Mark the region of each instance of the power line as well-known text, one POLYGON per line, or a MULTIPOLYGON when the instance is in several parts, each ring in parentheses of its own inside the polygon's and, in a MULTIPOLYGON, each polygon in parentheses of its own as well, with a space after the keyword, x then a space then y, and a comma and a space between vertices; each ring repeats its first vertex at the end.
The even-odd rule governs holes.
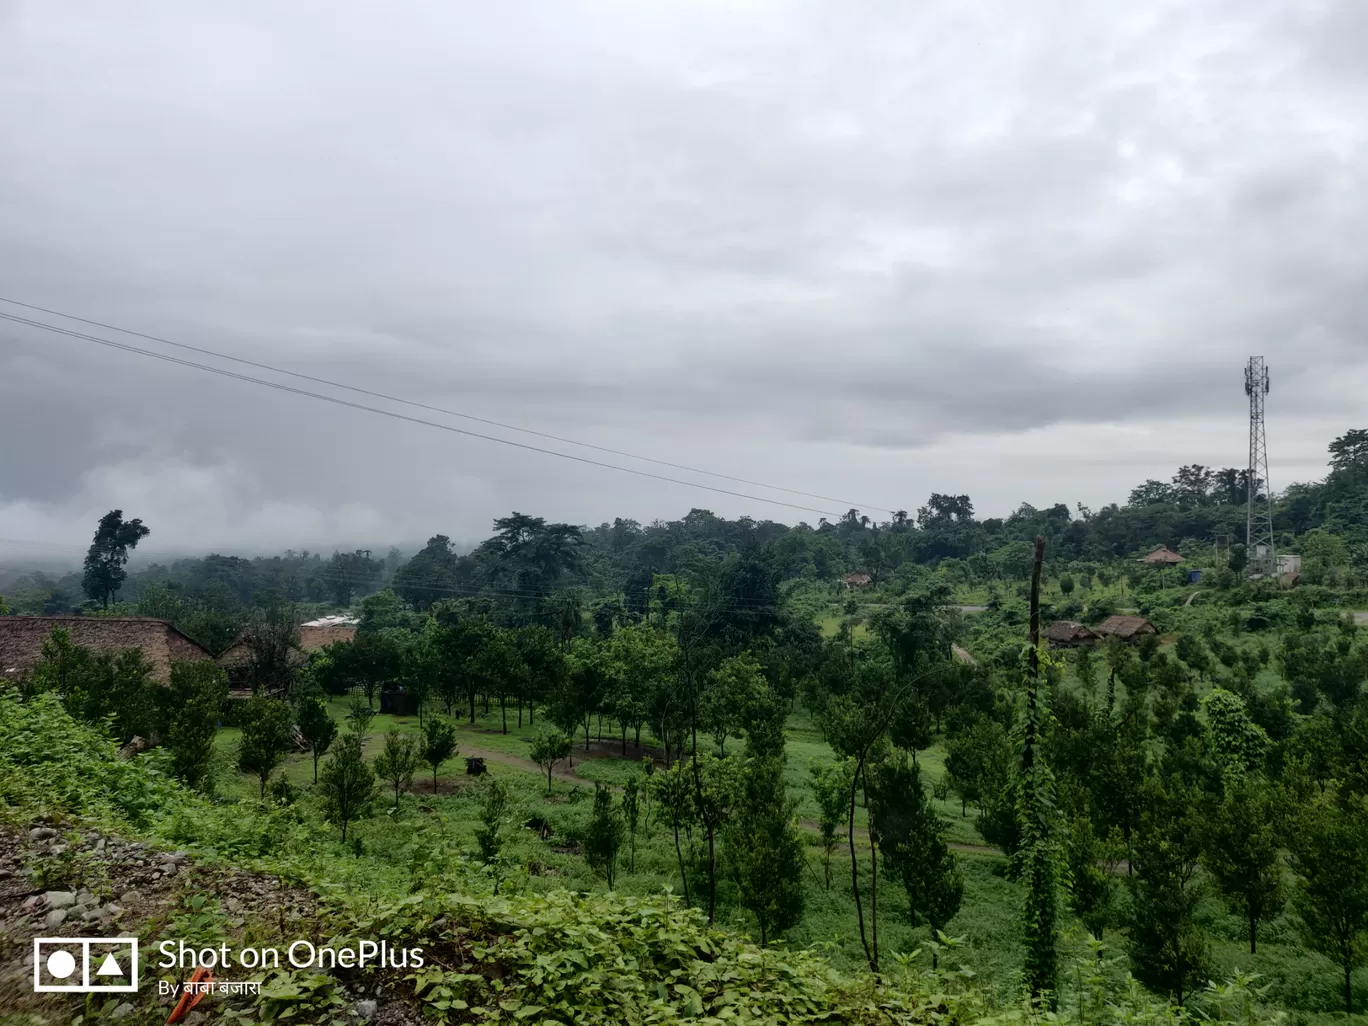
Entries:
MULTIPOLYGON (((428 411, 461 418, 466 420, 670 468, 799 496, 833 502, 850 507, 892 513, 897 511, 886 507, 852 501, 706 470, 523 427, 378 392, 175 341, 108 323, 0 296, 1 302, 94 326, 227 361, 428 411)), ((40 322, 18 319, 19 323, 42 327, 51 327, 40 322)), ((12 315, 0 315, 15 320, 12 315)))
POLYGON ((493 442, 589 465, 670 483, 827 516, 838 517, 842 515, 830 510, 812 507, 621 466, 464 429, 283 384, 159 353, 96 336, 1 312, 1 319, 96 343, 111 348, 330 403, 470 437, 493 442))

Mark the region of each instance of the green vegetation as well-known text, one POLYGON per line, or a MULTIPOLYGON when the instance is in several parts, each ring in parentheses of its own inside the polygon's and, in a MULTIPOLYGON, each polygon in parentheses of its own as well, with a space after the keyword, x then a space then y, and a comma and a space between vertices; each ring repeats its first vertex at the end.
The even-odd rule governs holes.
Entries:
POLYGON ((481 972, 433 971, 406 982, 439 1020, 561 1015, 583 1022, 775 1017, 779 1001, 795 1021, 1049 1020, 1172 1021, 1194 1017, 1361 1014, 1367 1003, 1368 646, 1354 620, 1368 543, 1350 512, 1368 497, 1368 462, 1341 438, 1330 478, 1279 498, 1279 530, 1305 548, 1303 583, 1239 579, 1239 552, 1217 557, 1214 540, 1242 515, 1242 481, 1188 466, 1167 486, 1148 481, 1124 508, 1021 510, 1007 519, 978 521, 966 496, 934 496, 918 513, 875 525, 855 512, 815 528, 723 521, 703 511, 648 529, 622 520, 589 531, 513 513, 473 553, 457 556, 441 535, 410 560, 336 556, 293 596, 263 561, 193 560, 155 581, 129 575, 122 588, 196 631, 235 621, 249 628, 253 699, 224 699, 224 677, 206 663, 174 665, 165 687, 136 654, 97 655, 54 631, 37 666, 3 698, 4 749, 0 793, 18 814, 84 817, 225 862, 306 880, 340 918, 458 945, 468 964, 500 965, 498 1000, 481 972), (298 600, 357 602, 357 639, 297 657, 298 600), (1057 651, 1029 643, 1032 627, 1063 619, 1095 626, 1120 609, 1146 617, 1153 631, 1057 651), (1202 581, 1134 561, 1161 542, 1201 561, 1202 581), (80 747, 83 782, 39 753, 80 747), (160 746, 124 762, 111 753, 136 734, 160 746), (451 769, 458 751, 489 770, 483 778, 451 769))

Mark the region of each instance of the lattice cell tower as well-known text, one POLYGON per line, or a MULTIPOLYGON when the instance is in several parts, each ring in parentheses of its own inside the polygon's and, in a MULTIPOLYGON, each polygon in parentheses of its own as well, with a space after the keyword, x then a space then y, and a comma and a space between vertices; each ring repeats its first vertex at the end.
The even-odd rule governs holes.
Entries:
POLYGON ((1269 479, 1264 409, 1265 397, 1269 390, 1269 376, 1263 357, 1250 357, 1245 372, 1245 390, 1249 400, 1249 452, 1246 484, 1247 506, 1246 550, 1248 558, 1248 572, 1251 577, 1272 574, 1276 567, 1272 521, 1272 494, 1269 479))

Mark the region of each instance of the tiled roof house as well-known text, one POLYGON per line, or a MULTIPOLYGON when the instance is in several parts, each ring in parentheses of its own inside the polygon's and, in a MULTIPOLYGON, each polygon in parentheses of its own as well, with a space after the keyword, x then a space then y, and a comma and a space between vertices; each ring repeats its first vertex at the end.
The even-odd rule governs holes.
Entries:
POLYGON ((43 643, 55 628, 66 628, 73 644, 95 651, 113 653, 138 649, 153 669, 153 677, 160 683, 168 683, 172 662, 205 660, 213 658, 206 650, 180 632, 168 621, 147 617, 49 616, 0 616, 0 677, 17 678, 26 675, 41 659, 43 643))

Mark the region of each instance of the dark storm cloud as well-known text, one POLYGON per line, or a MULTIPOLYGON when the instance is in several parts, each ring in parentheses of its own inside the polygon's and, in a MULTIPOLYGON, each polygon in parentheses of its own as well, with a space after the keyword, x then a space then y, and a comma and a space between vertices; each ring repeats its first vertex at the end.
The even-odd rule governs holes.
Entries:
MULTIPOLYGON (((1362 238, 1368 228, 1364 157, 1368 78, 1352 56, 1368 38, 1362 5, 1207 2, 1126 6, 1036 0, 1020 4, 729 4, 272 5, 12 3, 0 11, 0 293, 405 398, 778 484, 914 509, 930 490, 968 492, 990 513, 1028 502, 1105 502, 1184 461, 1237 465, 1244 451, 1241 365, 1254 352, 1274 366, 1272 454, 1279 481, 1319 475, 1326 441, 1353 424, 1368 369, 1362 238)), ((200 374, 0 322, 0 430, 26 442, 0 450, 0 537, 79 547, 104 508, 135 508, 167 548, 411 542, 437 530, 472 539, 512 507, 583 522, 678 515, 693 505, 791 520, 816 514, 615 474, 200 374)))

